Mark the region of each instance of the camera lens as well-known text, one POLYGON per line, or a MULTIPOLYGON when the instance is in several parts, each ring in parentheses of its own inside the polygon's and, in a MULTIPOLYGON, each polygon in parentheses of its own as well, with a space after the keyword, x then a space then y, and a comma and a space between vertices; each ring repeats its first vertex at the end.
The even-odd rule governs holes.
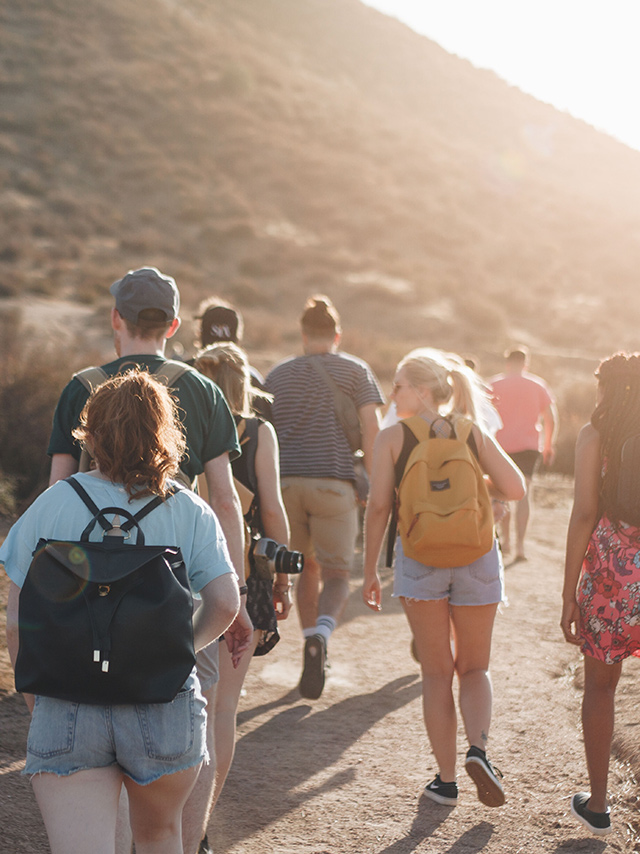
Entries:
POLYGON ((290 574, 298 574, 302 572, 304 564, 304 558, 303 553, 296 551, 290 551, 282 547, 276 556, 275 565, 276 563, 276 572, 290 574))

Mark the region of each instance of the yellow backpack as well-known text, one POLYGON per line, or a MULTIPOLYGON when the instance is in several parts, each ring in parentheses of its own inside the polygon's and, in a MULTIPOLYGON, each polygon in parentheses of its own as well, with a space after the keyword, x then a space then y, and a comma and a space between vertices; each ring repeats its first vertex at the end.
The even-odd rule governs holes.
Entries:
POLYGON ((432 426, 419 416, 414 416, 403 421, 419 441, 409 455, 398 490, 397 516, 404 554, 428 566, 447 568, 468 565, 490 551, 494 541, 493 518, 490 496, 479 463, 467 442, 472 426, 470 419, 460 418, 453 424, 447 420, 452 434, 447 438, 437 436, 432 426))

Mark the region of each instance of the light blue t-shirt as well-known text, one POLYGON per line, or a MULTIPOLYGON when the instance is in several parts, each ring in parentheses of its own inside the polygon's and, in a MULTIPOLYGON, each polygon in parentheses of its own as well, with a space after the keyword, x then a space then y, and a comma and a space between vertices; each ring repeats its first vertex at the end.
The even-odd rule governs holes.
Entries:
MULTIPOLYGON (((223 533, 215 514, 205 502, 191 491, 182 489, 146 516, 139 522, 147 545, 180 546, 185 563, 192 592, 197 593, 212 580, 224 574, 234 572, 223 533)), ((61 480, 41 494, 13 526, 0 549, 0 561, 9 577, 21 589, 39 539, 79 540, 83 531, 92 518, 92 514, 70 485, 61 480)), ((96 477, 89 473, 81 473, 74 476, 99 508, 120 507, 134 514, 153 498, 148 496, 130 501, 124 487, 96 477)), ((97 522, 89 539, 97 542, 102 539, 103 530, 97 522)), ((137 528, 128 541, 135 545, 137 528)))

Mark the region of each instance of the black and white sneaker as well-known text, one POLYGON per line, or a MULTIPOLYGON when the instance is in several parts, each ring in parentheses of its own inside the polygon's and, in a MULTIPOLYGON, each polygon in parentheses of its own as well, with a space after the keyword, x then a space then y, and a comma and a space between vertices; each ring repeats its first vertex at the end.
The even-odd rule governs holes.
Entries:
POLYGON ((472 745, 467 752, 465 763, 465 769, 477 787, 477 794, 480 801, 488 807, 498 807, 505 804, 505 794, 500 780, 503 776, 499 769, 493 767, 487 758, 485 751, 472 745))
POLYGON ((605 836, 612 832, 609 807, 605 812, 592 812, 587 806, 590 796, 588 793, 581 792, 574 795, 571 802, 571 813, 592 833, 597 836, 605 836))
POLYGON ((456 782, 443 782, 438 774, 432 782, 425 786, 424 792, 427 797, 439 804, 450 806, 456 806, 458 801, 458 787, 456 782))
POLYGON ((298 688, 302 697, 314 700, 319 698, 323 691, 325 683, 326 653, 326 642, 323 636, 315 634, 306 639, 304 649, 303 670, 298 688))

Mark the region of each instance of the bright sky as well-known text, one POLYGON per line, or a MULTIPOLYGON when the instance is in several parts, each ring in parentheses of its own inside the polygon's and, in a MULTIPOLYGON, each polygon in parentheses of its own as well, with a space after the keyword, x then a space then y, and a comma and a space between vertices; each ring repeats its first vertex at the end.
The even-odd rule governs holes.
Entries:
POLYGON ((492 69, 505 80, 539 99, 564 110, 640 150, 640 92, 640 0, 364 0, 367 4, 397 18, 441 45, 447 51, 468 59, 477 67, 492 69))

